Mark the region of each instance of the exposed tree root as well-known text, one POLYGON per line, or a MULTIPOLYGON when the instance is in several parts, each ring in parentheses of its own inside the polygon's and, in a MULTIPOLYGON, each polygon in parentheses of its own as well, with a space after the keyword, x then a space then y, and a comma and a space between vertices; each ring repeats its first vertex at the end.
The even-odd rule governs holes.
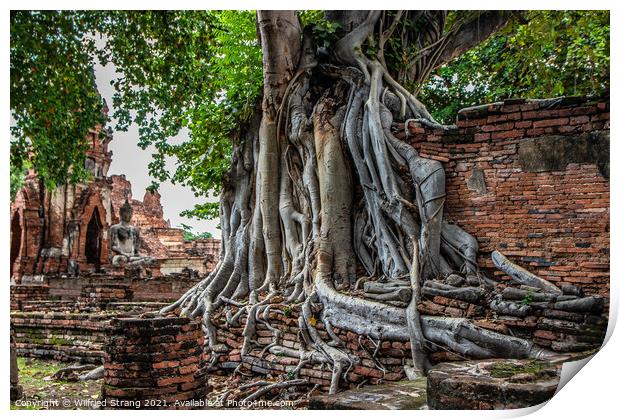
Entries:
POLYGON ((308 381, 303 379, 295 379, 287 381, 271 383, 262 381, 254 384, 250 384, 251 387, 258 386, 262 387, 242 400, 243 403, 246 404, 259 398, 264 395, 273 390, 297 386, 308 385, 308 381))
POLYGON ((71 365, 60 369, 49 377, 52 380, 79 381, 96 380, 103 377, 104 370, 103 366, 98 366, 91 364, 84 365, 71 365), (81 372, 87 372, 83 374, 78 374, 81 372))
POLYGON ((518 283, 534 287, 539 288, 549 293, 562 294, 561 290, 556 286, 546 280, 543 279, 518 266, 510 261, 502 254, 498 251, 494 251, 491 256, 493 262, 496 266, 498 268, 513 278, 518 283))
MULTIPOLYGON (((374 11, 334 45, 331 60, 319 64, 306 30, 301 49, 299 28, 285 22, 297 18, 284 12, 259 12, 259 21, 265 62, 287 53, 286 60, 266 65, 262 118, 255 117, 233 143, 233 157, 221 200, 223 252, 215 271, 160 313, 178 312, 183 316, 201 316, 210 349, 218 353, 217 331, 211 319, 222 304, 240 308, 235 315, 227 311, 226 322, 234 327, 244 322, 242 357, 258 346, 255 340, 257 321, 273 333, 274 341, 263 348, 261 353, 282 354, 300 359, 294 375, 307 363, 329 364, 332 369, 330 392, 338 392, 340 378, 360 361, 348 353, 341 339, 331 330, 334 326, 380 342, 384 340, 410 341, 413 365, 405 368, 411 378, 425 375, 430 366, 427 352, 440 348, 471 358, 503 357, 520 358, 542 358, 554 355, 528 341, 479 328, 466 319, 420 316, 417 308, 423 295, 439 295, 471 302, 489 300, 494 311, 521 316, 532 308, 510 301, 522 293, 508 290, 503 295, 494 291, 497 284, 480 273, 476 262, 478 249, 476 239, 456 225, 444 223, 445 173, 441 162, 420 157, 414 147, 393 137, 391 130, 393 119, 414 119, 431 128, 441 129, 424 106, 389 74, 384 59, 371 59, 362 54, 362 46, 373 32, 381 13, 374 11), (301 315, 298 321, 303 347, 297 351, 283 347, 279 341, 282 333, 268 322, 274 301, 301 305, 301 315), (322 321, 331 340, 325 343, 315 328, 318 318, 322 321), (346 294, 363 287, 366 299, 346 294), (365 277, 355 278, 358 264, 366 270, 365 277), (269 37, 269 30, 278 32, 279 42, 269 37), (321 312, 312 308, 321 303, 321 312)), ((492 255, 496 265, 519 283, 541 289, 534 295, 538 304, 559 300, 562 290, 517 266, 497 252, 492 255)), ((246 401, 258 398, 272 389, 306 384, 301 378, 289 381, 269 384, 247 397, 246 401)), ((598 301, 573 296, 560 303, 577 310, 598 305, 598 301)), ((393 26, 380 31, 382 38, 393 34, 393 26)))

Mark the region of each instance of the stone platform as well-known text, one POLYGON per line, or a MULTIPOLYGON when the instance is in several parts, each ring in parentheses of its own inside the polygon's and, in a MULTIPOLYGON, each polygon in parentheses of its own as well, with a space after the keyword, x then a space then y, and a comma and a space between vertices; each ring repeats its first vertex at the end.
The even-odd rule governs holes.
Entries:
POLYGON ((413 410, 426 409, 426 379, 423 378, 416 381, 405 381, 384 385, 371 386, 360 389, 354 389, 332 395, 319 395, 311 397, 309 404, 309 409, 318 410, 413 410))
POLYGON ((498 359, 471 361, 449 363, 441 363, 429 371, 428 378, 428 404, 431 409, 510 409, 531 407, 547 401, 553 397, 559 384, 561 364, 532 360, 498 359))

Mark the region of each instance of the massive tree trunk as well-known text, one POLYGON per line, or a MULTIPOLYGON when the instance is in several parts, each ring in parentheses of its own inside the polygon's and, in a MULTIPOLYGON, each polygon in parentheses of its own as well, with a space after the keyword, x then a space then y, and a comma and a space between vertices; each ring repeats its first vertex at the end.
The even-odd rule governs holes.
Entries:
MULTIPOLYGON (((505 22, 501 14, 483 14, 482 29, 473 34, 469 20, 444 34, 445 12, 327 12, 327 17, 339 23, 343 33, 326 55, 317 56, 311 28, 301 28, 296 12, 270 11, 256 14, 263 54, 264 84, 262 107, 233 140, 234 154, 221 199, 223 251, 216 270, 161 313, 176 311, 193 316, 202 315, 210 348, 217 349, 216 333, 212 319, 216 309, 227 303, 242 307, 228 322, 237 324, 242 314, 247 314, 242 355, 251 350, 258 313, 269 311, 271 299, 277 296, 301 307, 300 327, 306 348, 294 354, 303 362, 329 363, 333 368, 331 392, 336 392, 342 371, 357 361, 338 344, 332 326, 381 339, 411 340, 413 366, 406 367, 410 377, 424 375, 430 366, 426 352, 438 346, 471 357, 540 357, 546 354, 527 341, 477 328, 465 319, 421 317, 416 309, 422 292, 434 288, 455 297, 482 296, 495 284, 479 273, 476 263, 477 241, 458 226, 444 223, 445 173, 440 162, 420 157, 414 148, 391 135, 392 120, 404 121, 414 119, 430 127, 440 127, 421 103, 389 74, 384 52, 389 37, 398 31, 422 52, 408 67, 412 80, 421 82, 435 66, 481 41, 505 22), (334 340, 327 344, 316 331, 312 303, 322 302, 321 320, 334 340), (454 272, 462 276, 466 287, 453 287, 442 281, 454 272), (374 59, 363 53, 370 37, 379 48, 374 59), (418 33, 403 35, 401 27, 421 27, 418 33), (365 297, 347 293, 364 284, 365 297), (424 24, 404 25, 410 19, 424 24), (357 279, 358 266, 366 275, 357 279)), ((516 278, 532 283, 531 275, 502 260, 516 278)), ((277 338, 265 351, 292 353, 278 345, 277 338)))

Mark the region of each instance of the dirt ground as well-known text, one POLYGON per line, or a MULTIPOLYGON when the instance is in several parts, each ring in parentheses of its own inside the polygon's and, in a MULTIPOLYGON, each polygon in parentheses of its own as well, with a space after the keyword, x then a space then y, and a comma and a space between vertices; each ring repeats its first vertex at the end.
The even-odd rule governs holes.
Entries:
MULTIPOLYGON (((52 380, 51 376, 60 369, 72 364, 48 360, 34 359, 18 357, 19 383, 23 388, 24 394, 21 400, 11 403, 11 410, 98 409, 97 401, 100 401, 102 380, 79 382, 70 382, 62 380, 52 380)), ((291 379, 285 378, 264 377, 244 374, 222 376, 212 375, 208 378, 211 391, 208 396, 208 405, 206 409, 305 409, 308 404, 308 397, 318 392, 314 386, 306 384, 284 389, 278 389, 267 393, 251 403, 244 404, 240 402, 266 385, 291 379)))
POLYGON ((244 406, 240 406, 240 402, 266 385, 278 382, 287 381, 292 378, 252 376, 238 374, 234 375, 219 376, 213 375, 209 377, 209 384, 211 387, 211 391, 209 395, 209 400, 215 402, 215 408, 242 409, 276 409, 293 410, 306 409, 308 405, 309 397, 318 393, 317 389, 314 385, 310 384, 298 386, 272 391, 254 401, 252 405, 244 406), (250 386, 253 384, 258 384, 258 386, 250 386))
POLYGON ((50 376, 60 369, 71 364, 48 360, 33 359, 18 357, 19 383, 23 388, 24 395, 21 399, 11 404, 11 409, 19 410, 68 409, 90 409, 95 408, 92 403, 100 398, 102 379, 94 381, 74 382, 51 380, 50 376))

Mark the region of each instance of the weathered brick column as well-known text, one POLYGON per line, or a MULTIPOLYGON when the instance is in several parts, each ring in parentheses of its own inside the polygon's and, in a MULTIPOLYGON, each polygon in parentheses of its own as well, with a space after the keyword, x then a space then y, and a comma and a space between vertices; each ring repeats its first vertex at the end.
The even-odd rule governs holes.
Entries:
POLYGON ((166 318, 141 319, 135 318, 116 318, 111 321, 109 332, 105 347, 104 378, 102 393, 104 408, 115 409, 162 409, 203 408, 208 388, 204 363, 203 346, 204 340, 200 320, 191 320, 187 318, 170 317, 166 318))

